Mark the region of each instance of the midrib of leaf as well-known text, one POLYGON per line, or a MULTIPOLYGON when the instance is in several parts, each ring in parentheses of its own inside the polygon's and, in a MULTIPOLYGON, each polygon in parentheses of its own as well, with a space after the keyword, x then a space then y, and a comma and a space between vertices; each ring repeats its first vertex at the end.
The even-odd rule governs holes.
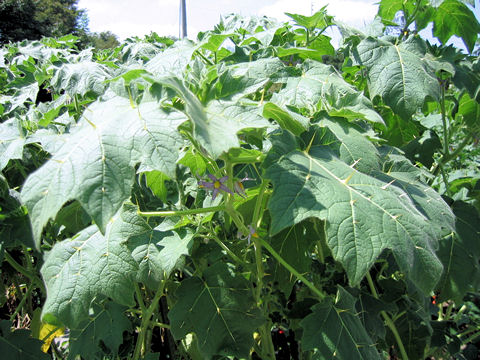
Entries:
MULTIPOLYGON (((98 140, 100 145, 101 152, 102 172, 102 183, 103 185, 106 177, 106 165, 105 161, 106 159, 104 146, 101 140, 101 135, 98 131, 97 133, 97 128, 98 127, 94 126, 94 129, 97 135, 98 140)), ((106 197, 102 195, 102 209, 104 208, 105 204, 106 197)), ((104 186, 102 186, 102 193, 105 194, 106 190, 104 186)))
POLYGON ((89 318, 89 320, 85 327, 84 327, 79 331, 80 335, 84 334, 87 330, 91 323, 95 322, 104 312, 106 312, 105 308, 102 308, 102 310, 92 318, 89 318))
MULTIPOLYGON (((236 344, 237 342, 230 329, 221 311, 221 309, 217 304, 210 290, 210 288, 206 282, 202 279, 202 281, 206 290, 207 290, 210 297, 215 306, 216 310, 216 313, 219 315, 233 342, 236 344)), ((206 336, 205 339, 204 344, 206 343, 208 338, 206 336)), ((213 317, 212 318, 212 322, 215 317, 215 313, 213 317)), ((209 328, 207 329, 210 329, 210 325, 209 328)))
POLYGON ((401 55, 399 47, 395 44, 394 46, 396 51, 398 55, 400 65, 402 74, 402 85, 403 99, 406 99, 407 95, 406 94, 406 88, 405 71, 403 61, 403 59, 401 55))
MULTIPOLYGON (((357 243, 357 230, 355 216, 355 209, 353 205, 354 201, 352 196, 352 192, 349 193, 350 197, 350 204, 352 216, 352 224, 354 239, 354 244, 356 252, 359 253, 357 243)), ((356 272, 358 272, 361 270, 358 266, 358 264, 357 257, 354 257, 356 272)))
MULTIPOLYGON (((390 216, 391 219, 395 221, 403 230, 404 228, 401 223, 397 221, 398 216, 393 215, 385 209, 368 197, 364 195, 348 185, 348 179, 358 170, 352 169, 352 174, 348 176, 345 180, 340 179, 312 157, 308 153, 304 153, 309 159, 326 172, 333 178, 347 188, 350 193, 354 192, 354 193, 358 195, 373 205, 378 208, 386 214, 390 216)), ((424 218, 424 215, 417 211, 418 215, 424 218)), ((310 165, 309 174, 310 175, 311 166, 310 165)), ((356 184, 360 186, 365 184, 356 184)))

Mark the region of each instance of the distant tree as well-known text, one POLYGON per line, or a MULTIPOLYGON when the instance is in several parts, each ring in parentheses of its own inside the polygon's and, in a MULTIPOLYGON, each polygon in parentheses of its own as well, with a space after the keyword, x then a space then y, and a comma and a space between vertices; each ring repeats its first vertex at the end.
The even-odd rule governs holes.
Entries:
POLYGON ((78 0, 43 0, 39 1, 31 0, 0 0, 0 43, 14 42, 26 39, 39 39, 43 36, 51 36, 56 37, 72 33, 81 36, 88 31, 88 19, 84 10, 77 8, 78 0))
POLYGON ((98 50, 114 48, 120 45, 117 36, 113 33, 109 31, 97 33, 92 33, 88 35, 88 39, 89 45, 93 46, 94 48, 98 50))
POLYGON ((33 18, 36 11, 36 6, 34 0, 0 0, 0 43, 7 43, 11 41, 13 42, 25 39, 39 39, 42 35, 40 28, 40 24, 33 18))
POLYGON ((37 7, 34 17, 35 20, 40 24, 42 35, 56 37, 71 33, 78 35, 80 31, 85 31, 88 29, 80 29, 80 21, 85 10, 79 10, 77 7, 78 0, 42 0, 35 3, 37 7))

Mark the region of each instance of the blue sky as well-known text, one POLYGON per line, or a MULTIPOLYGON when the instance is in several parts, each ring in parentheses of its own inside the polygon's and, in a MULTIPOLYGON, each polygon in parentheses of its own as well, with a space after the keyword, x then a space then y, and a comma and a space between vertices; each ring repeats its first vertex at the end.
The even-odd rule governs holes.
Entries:
MULTIPOLYGON (((195 39, 197 32, 212 29, 214 25, 218 23, 222 14, 237 13, 245 15, 265 15, 282 20, 288 19, 283 13, 288 12, 308 15, 326 5, 329 14, 335 16, 335 19, 360 29, 372 21, 378 9, 377 3, 381 0, 221 0, 186 0, 187 6, 187 12, 188 34, 189 38, 195 39)), ((90 21, 90 30, 95 32, 110 31, 114 33, 122 40, 130 36, 142 36, 153 31, 161 35, 169 35, 178 36, 179 0, 79 0, 78 7, 87 10, 90 21)), ((480 0, 475 0, 477 18, 480 18, 480 0)), ((432 41, 430 28, 421 34, 432 41)), ((461 41, 452 39, 456 46, 461 46, 461 41)))

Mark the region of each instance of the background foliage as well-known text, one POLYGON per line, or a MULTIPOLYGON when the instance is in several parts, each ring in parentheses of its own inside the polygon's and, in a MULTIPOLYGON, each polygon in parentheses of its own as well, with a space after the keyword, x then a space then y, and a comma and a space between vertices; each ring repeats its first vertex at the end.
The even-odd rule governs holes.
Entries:
POLYGON ((479 211, 480 63, 474 49, 480 27, 472 11, 472 1, 413 1, 381 0, 377 21, 363 32, 338 23, 323 9, 311 16, 290 14, 291 24, 267 18, 227 16, 213 30, 198 34, 197 41, 178 41, 152 34, 144 39, 129 39, 112 50, 85 49, 74 35, 8 44, 0 49, 0 226, 1 295, 0 350, 8 358, 107 359, 375 359, 478 358, 479 339, 480 219, 479 211), (333 47, 324 29, 338 25, 345 40, 339 50, 333 47), (416 34, 430 23, 441 45, 431 45, 416 34), (453 34, 464 40, 468 54, 445 44, 453 34))

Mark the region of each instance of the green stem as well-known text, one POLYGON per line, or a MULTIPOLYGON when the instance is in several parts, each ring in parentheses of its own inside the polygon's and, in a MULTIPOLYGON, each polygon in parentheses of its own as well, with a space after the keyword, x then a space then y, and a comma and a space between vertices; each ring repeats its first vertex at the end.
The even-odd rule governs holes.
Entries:
MULTIPOLYGON (((395 338, 401 354, 403 360, 408 360, 408 356, 407 354, 401 338, 396 327, 394 323, 387 313, 383 310, 380 313, 384 319, 388 327, 389 327, 393 334, 395 338)), ((366 277, 371 291, 374 298, 379 299, 379 297, 372 279, 369 273, 367 271, 366 277)))
POLYGON ((135 291, 138 303, 140 307, 141 313, 145 312, 146 311, 146 307, 143 300, 143 296, 139 287, 138 283, 135 283, 134 286, 135 291))
MULTIPOLYGON (((134 353, 132 360, 138 360, 144 356, 146 350, 145 343, 147 332, 151 324, 151 319, 152 315, 156 308, 160 299, 164 293, 165 280, 162 280, 160 286, 155 295, 149 307, 145 309, 145 305, 142 306, 144 300, 140 300, 141 296, 140 293, 139 302, 140 306, 143 307, 142 314, 142 320, 138 335, 134 353)), ((137 283, 135 284, 138 290, 137 295, 138 297, 140 290, 137 283)))
POLYGON ((73 96, 75 110, 77 114, 77 116, 80 116, 80 108, 78 100, 78 95, 76 94, 75 93, 74 98, 73 96))
POLYGON ((19 304, 16 308, 15 312, 10 316, 10 320, 11 322, 15 319, 16 315, 20 312, 28 298, 30 297, 31 293, 35 287, 34 285, 34 281, 32 281, 25 294, 22 298, 19 304))
POLYGON ((35 285, 45 294, 46 290, 42 280, 37 276, 33 273, 30 272, 21 265, 16 262, 10 254, 6 251, 4 253, 4 257, 7 262, 11 266, 17 271, 26 277, 35 285))
POLYGON ((441 104, 440 102, 442 119, 443 129, 444 147, 443 151, 443 155, 444 157, 448 157, 449 151, 449 142, 448 127, 446 115, 445 102, 445 89, 444 85, 441 85, 441 104))
POLYGON ((241 259, 226 246, 217 236, 213 235, 209 235, 207 238, 214 240, 223 250, 225 250, 228 255, 235 261, 240 264, 246 265, 246 263, 241 259))
POLYGON ((302 281, 306 286, 322 300, 327 296, 313 284, 309 281, 301 274, 283 259, 271 246, 271 245, 261 238, 258 239, 266 250, 283 266, 291 273, 296 276, 298 280, 302 281))
POLYGON ((440 165, 440 170, 443 182, 444 182, 447 195, 451 197, 452 197, 452 194, 450 189, 449 186, 448 178, 443 167, 443 165, 440 165))
POLYGON ((156 321, 151 323, 153 324, 151 325, 162 328, 170 329, 170 325, 168 324, 167 324, 160 322, 156 321))
POLYGON ((193 215, 203 213, 213 212, 225 210, 225 205, 220 205, 212 207, 182 210, 163 211, 151 212, 147 212, 137 211, 137 214, 144 217, 163 217, 176 216, 193 215))
POLYGON ((479 337, 480 337, 480 332, 478 332, 474 334, 463 341, 463 344, 467 344, 474 341, 475 340, 479 337))
POLYGON ((473 328, 469 328, 463 332, 459 334, 458 333, 458 337, 464 337, 478 331, 479 329, 475 327, 471 327, 473 328))
POLYGON ((456 158, 470 142, 472 139, 473 137, 470 133, 462 142, 453 153, 449 154, 447 155, 449 156, 443 156, 441 160, 441 163, 444 164, 451 160, 456 158))
MULTIPOLYGON (((194 53, 200 56, 208 65, 215 65, 215 63, 214 63, 200 52, 199 50, 198 50, 194 53)), ((216 57, 216 54, 215 55, 216 57)))
POLYGON ((259 191, 254 210, 252 221, 253 227, 254 225, 256 230, 261 225, 261 221, 263 216, 263 212, 261 213, 263 202, 263 198, 266 190, 269 184, 269 181, 265 180, 263 180, 259 191))

